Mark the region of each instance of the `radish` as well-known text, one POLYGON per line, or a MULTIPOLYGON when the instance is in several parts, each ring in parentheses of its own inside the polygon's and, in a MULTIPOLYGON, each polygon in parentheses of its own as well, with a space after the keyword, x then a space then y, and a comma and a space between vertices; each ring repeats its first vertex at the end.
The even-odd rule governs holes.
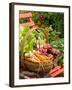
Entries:
POLYGON ((60 53, 60 51, 54 48, 52 48, 51 53, 56 55, 60 53))
POLYGON ((47 48, 48 50, 53 48, 52 47, 50 44, 49 44, 47 44, 47 48))

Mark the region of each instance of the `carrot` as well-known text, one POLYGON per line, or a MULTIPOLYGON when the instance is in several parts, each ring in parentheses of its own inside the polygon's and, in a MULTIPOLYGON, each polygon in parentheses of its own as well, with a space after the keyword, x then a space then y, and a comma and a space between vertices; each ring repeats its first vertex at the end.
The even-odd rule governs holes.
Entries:
POLYGON ((27 58, 28 61, 35 62, 39 62, 35 59, 30 57, 31 58, 27 58))
POLYGON ((35 53, 35 56, 39 58, 41 60, 43 60, 46 59, 39 54, 35 53))
POLYGON ((50 71, 48 74, 52 74, 53 73, 61 68, 61 66, 57 66, 51 70, 50 71))
POLYGON ((44 59, 48 59, 50 58, 45 55, 41 55, 44 57, 46 58, 44 59))
POLYGON ((34 55, 33 55, 36 60, 40 62, 40 59, 34 55))
POLYGON ((41 61, 48 60, 46 59, 48 58, 43 55, 41 55, 37 53, 35 53, 36 57, 38 57, 41 61))
POLYGON ((63 68, 61 69, 60 69, 57 71, 51 74, 52 77, 55 77, 63 73, 64 73, 64 68, 63 68))

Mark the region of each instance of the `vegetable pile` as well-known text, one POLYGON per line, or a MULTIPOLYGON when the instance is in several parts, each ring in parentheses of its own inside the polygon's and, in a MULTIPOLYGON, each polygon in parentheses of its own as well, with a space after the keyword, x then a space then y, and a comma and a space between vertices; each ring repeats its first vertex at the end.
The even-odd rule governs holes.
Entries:
MULTIPOLYGON (((60 23, 58 27, 57 25, 57 23, 58 21, 59 24, 59 19, 62 18, 63 18, 63 14, 59 14, 47 13, 44 14, 40 12, 39 13, 33 12, 32 11, 33 17, 34 22, 38 25, 39 29, 38 27, 37 29, 26 26, 27 27, 20 27, 20 31, 19 44, 19 50, 20 66, 20 78, 32 78, 49 77, 60 77, 64 76, 64 67, 63 69, 64 61, 64 40, 63 31, 62 32, 63 29, 63 23, 61 19, 60 22, 62 23, 62 27, 60 23), (54 15, 54 23, 53 22, 50 22, 50 17, 52 21, 53 18, 53 14, 54 15), (60 28, 62 29, 61 31, 60 31, 59 27, 60 28), (55 17, 56 15, 57 17, 56 19, 55 17), (56 20, 57 18, 57 22, 56 23, 56 20), (49 16, 49 17, 47 16, 48 14, 49 16), (56 25, 54 25, 55 22, 56 25), (59 29, 57 30, 56 30, 57 28, 59 29), (52 26, 51 24, 52 23, 52 26)), ((27 20, 20 19, 19 23, 25 23, 26 21, 27 20)))
POLYGON ((25 66, 27 70, 32 71, 38 73, 42 72, 46 73, 44 72, 48 72, 54 67, 60 65, 59 60, 59 59, 63 59, 63 57, 61 51, 54 47, 53 46, 53 45, 48 43, 47 38, 48 40, 48 32, 43 30, 44 29, 33 30, 35 29, 31 29, 28 27, 24 27, 26 28, 21 28, 20 35, 20 58, 22 62, 20 63, 24 63, 24 68, 25 66), (39 65, 35 67, 37 68, 33 67, 35 66, 35 64, 31 65, 29 65, 30 62, 39 64, 39 65), (46 64, 48 65, 45 65, 46 64), (48 68, 45 68, 46 67, 48 68))

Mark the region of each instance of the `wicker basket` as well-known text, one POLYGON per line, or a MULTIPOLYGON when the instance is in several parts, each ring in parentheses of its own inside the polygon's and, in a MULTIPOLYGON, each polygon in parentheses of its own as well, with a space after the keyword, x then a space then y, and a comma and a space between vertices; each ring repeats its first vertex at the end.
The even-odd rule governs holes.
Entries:
POLYGON ((53 61, 52 60, 48 60, 41 63, 37 62, 29 61, 28 59, 25 59, 21 60, 21 63, 22 67, 26 67, 28 70, 39 73, 42 72, 47 72, 51 69, 53 68, 53 61))

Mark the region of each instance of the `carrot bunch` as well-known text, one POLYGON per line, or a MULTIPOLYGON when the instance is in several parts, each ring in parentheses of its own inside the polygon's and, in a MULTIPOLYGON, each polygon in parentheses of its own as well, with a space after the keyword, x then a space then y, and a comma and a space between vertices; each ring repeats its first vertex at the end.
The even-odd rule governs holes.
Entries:
POLYGON ((24 59, 26 59, 30 61, 37 62, 43 62, 51 59, 49 58, 51 57, 49 57, 38 52, 35 52, 29 55, 24 59))

